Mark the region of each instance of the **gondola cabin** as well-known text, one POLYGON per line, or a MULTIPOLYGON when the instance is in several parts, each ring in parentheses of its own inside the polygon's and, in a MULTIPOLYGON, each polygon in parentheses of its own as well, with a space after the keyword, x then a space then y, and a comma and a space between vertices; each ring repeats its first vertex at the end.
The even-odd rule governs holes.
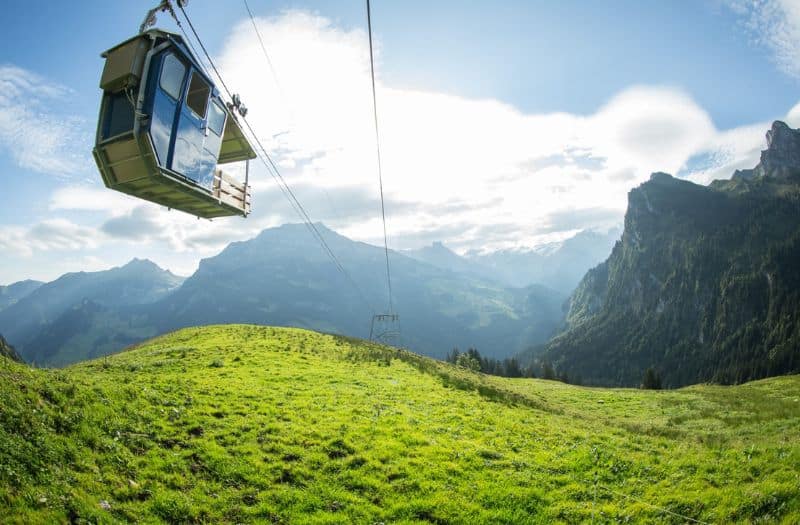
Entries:
POLYGON ((103 93, 93 154, 105 184, 108 188, 204 218, 240 215, 247 216, 250 210, 250 193, 247 181, 240 183, 220 170, 218 165, 254 159, 256 154, 240 127, 233 109, 223 102, 217 89, 179 35, 152 28, 102 53, 105 63, 100 84, 103 93))

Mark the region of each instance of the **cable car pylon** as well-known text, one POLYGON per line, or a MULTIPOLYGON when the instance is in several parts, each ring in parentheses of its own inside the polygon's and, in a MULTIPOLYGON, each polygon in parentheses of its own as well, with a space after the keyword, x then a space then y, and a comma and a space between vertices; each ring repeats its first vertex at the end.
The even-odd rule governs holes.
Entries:
POLYGON ((370 67, 371 82, 377 165, 380 195, 386 269, 388 300, 388 313, 373 314, 370 332, 370 340, 391 346, 399 346, 401 336, 399 315, 394 311, 392 285, 389 256, 385 206, 382 176, 382 168, 376 91, 371 14, 370 0, 366 0, 366 8, 368 31, 370 67))
POLYGON ((389 346, 397 347, 401 347, 401 340, 400 319, 399 314, 393 313, 387 314, 374 314, 372 318, 370 333, 370 341, 389 346))

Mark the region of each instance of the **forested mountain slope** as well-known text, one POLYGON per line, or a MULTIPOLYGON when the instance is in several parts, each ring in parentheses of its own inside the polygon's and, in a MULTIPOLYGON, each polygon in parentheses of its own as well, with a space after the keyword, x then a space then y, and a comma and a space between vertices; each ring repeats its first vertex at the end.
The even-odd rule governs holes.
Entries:
POLYGON ((34 291, 44 283, 40 281, 30 280, 25 280, 5 286, 0 286, 0 311, 14 304, 34 291))
POLYGON ((0 334, 0 356, 1 356, 13 361, 21 362, 22 360, 14 348, 8 344, 6 340, 0 334))
POLYGON ((767 135, 769 146, 756 169, 737 172, 732 179, 701 186, 660 173, 630 192, 624 232, 608 260, 589 272, 571 298, 566 330, 538 350, 529 352, 522 357, 539 362, 549 361, 570 378, 592 384, 636 386, 647 368, 653 367, 669 387, 707 381, 734 383, 800 370, 800 133, 777 121, 767 135))
POLYGON ((52 282, 40 286, 0 313, 0 332, 15 346, 26 361, 41 364, 64 364, 118 350, 130 343, 154 335, 152 331, 138 331, 130 327, 142 306, 150 304, 164 297, 180 285, 183 279, 146 260, 134 260, 125 265, 105 271, 69 273, 52 282), (72 350, 65 349, 69 344, 73 344, 72 350))

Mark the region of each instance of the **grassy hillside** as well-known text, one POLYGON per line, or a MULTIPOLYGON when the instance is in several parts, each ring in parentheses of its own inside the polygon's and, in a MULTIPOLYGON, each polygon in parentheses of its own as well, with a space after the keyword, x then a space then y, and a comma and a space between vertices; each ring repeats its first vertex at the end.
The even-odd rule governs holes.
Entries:
POLYGON ((606 521, 683 523, 687 520, 669 512, 708 522, 763 522, 796 523, 800 520, 800 377, 783 377, 735 387, 702 386, 667 392, 581 388, 542 380, 513 380, 483 376, 424 358, 360 342, 299 330, 235 325, 182 330, 114 356, 58 370, 33 370, 5 359, 0 362, 0 514, 8 523, 140 521, 144 522, 391 523, 533 523, 606 521))

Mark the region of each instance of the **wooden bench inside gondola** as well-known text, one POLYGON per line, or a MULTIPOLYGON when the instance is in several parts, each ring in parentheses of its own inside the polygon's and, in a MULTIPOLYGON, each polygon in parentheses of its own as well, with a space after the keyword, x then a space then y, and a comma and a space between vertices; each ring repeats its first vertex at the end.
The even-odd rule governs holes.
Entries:
POLYGON ((214 85, 178 35, 158 30, 150 30, 103 53, 106 62, 100 86, 104 90, 99 119, 94 156, 106 186, 140 198, 206 218, 236 215, 246 216, 250 210, 250 193, 247 185, 222 172, 217 165, 253 159, 256 155, 243 133, 233 112, 224 103, 214 85))

